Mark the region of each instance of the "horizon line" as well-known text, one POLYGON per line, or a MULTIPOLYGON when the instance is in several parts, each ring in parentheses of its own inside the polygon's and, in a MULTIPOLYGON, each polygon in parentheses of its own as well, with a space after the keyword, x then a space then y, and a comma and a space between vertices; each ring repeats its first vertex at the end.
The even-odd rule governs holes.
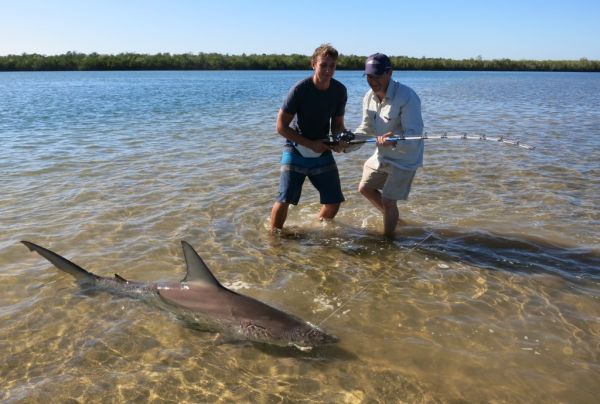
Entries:
MULTIPOLYGON (((23 52, 19 54, 13 53, 5 54, 1 54, 0 58, 9 57, 37 56, 48 57, 71 55, 83 55, 88 56, 92 55, 107 56, 132 55, 149 56, 169 55, 173 56, 192 55, 217 55, 233 57, 266 56, 298 56, 311 58, 311 55, 296 53, 244 53, 239 54, 231 53, 207 52, 202 51, 196 52, 177 52, 179 53, 163 52, 149 53, 133 51, 124 51, 116 53, 83 52, 77 51, 69 51, 61 53, 49 54, 35 52, 23 52)), ((391 58, 399 58, 423 60, 424 59, 460 61, 470 61, 474 60, 481 61, 540 61, 579 61, 600 62, 600 59, 590 59, 586 57, 581 57, 577 59, 513 59, 508 57, 494 58, 483 58, 480 54, 474 57, 464 58, 454 58, 425 56, 387 55, 391 58)), ((339 57, 352 57, 367 58, 368 55, 347 54, 339 53, 339 57)))

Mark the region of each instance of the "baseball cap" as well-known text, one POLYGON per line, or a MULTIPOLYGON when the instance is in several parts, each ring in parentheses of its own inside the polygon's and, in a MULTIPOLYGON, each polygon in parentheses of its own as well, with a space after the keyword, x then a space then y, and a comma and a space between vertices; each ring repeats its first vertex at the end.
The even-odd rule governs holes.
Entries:
POLYGON ((392 68, 391 62, 389 58, 384 54, 380 53, 376 53, 369 56, 365 63, 365 74, 381 75, 387 71, 392 68))

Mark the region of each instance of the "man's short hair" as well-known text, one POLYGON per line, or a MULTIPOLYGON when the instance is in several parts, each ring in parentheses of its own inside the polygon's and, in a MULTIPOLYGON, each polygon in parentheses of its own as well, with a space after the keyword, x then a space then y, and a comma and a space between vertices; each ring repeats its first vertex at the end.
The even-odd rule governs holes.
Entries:
POLYGON ((330 57, 335 60, 339 59, 338 58, 338 52, 332 45, 328 43, 320 45, 318 48, 316 48, 312 56, 311 60, 311 64, 315 64, 319 56, 326 57, 330 57))

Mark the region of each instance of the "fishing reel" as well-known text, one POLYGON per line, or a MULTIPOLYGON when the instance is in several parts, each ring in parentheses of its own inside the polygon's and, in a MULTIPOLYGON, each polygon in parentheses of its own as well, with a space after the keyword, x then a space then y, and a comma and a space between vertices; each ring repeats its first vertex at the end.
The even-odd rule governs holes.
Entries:
POLYGON ((342 142, 348 143, 355 139, 355 134, 349 130, 345 130, 340 133, 336 134, 332 134, 330 137, 330 143, 333 144, 338 144, 342 142))

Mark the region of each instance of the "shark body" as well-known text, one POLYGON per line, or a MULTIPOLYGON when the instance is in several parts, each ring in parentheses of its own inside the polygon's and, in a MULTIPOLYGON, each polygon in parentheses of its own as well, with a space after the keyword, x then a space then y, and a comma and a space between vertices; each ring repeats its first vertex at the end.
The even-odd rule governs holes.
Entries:
POLYGON ((209 330, 224 333, 231 338, 284 346, 294 346, 302 350, 308 350, 313 347, 338 342, 337 337, 328 334, 319 328, 297 317, 275 308, 255 299, 230 290, 220 284, 191 245, 184 241, 182 243, 187 269, 185 278, 181 282, 158 283, 150 283, 130 281, 116 274, 112 277, 103 277, 87 271, 65 258, 43 247, 27 241, 22 241, 31 251, 35 251, 58 268, 74 276, 80 285, 89 286, 135 297, 147 296, 156 297, 170 309, 204 326, 209 330))

